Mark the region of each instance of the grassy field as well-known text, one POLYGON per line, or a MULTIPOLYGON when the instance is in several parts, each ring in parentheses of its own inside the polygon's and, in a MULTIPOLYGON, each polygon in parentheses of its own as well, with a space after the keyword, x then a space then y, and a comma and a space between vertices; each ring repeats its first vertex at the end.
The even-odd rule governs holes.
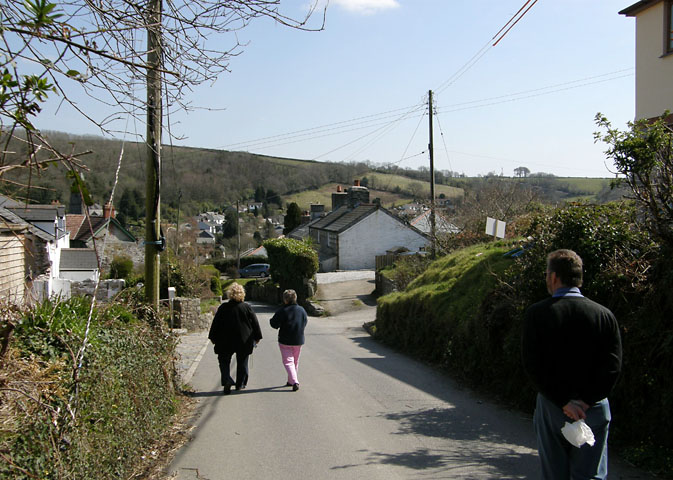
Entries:
MULTIPOLYGON (((365 175, 369 181, 370 188, 391 191, 398 186, 403 192, 408 192, 413 188, 411 184, 418 184, 422 185, 423 196, 429 198, 430 196, 430 183, 412 179, 401 175, 387 174, 375 172, 370 172, 365 175)), ((448 198, 462 198, 464 192, 462 189, 445 185, 435 185, 435 193, 438 198, 442 193, 448 198)))
MULTIPOLYGON (((412 198, 409 193, 413 189, 412 184, 419 184, 424 196, 429 198, 430 187, 429 182, 422 182, 398 175, 370 172, 360 177, 369 179, 370 201, 379 198, 383 207, 389 208, 412 202, 412 198), (399 193, 391 192, 399 186, 399 193)), ((338 184, 345 188, 351 186, 337 183, 329 183, 316 190, 312 190, 284 196, 285 203, 296 202, 302 210, 308 210, 311 204, 325 204, 327 210, 331 209, 331 194, 337 192, 338 184)), ((463 189, 442 185, 436 185, 436 196, 438 197, 442 194, 449 198, 463 198, 463 189)))
MULTIPOLYGON (((326 210, 331 210, 332 200, 331 194, 337 192, 337 186, 342 184, 331 183, 323 186, 317 190, 312 190, 284 196, 284 201, 287 203, 296 202, 302 210, 309 210, 311 204, 320 204, 325 205, 326 210)), ((380 198, 382 207, 388 208, 405 204, 411 202, 411 199, 399 194, 394 194, 389 192, 374 190, 370 189, 370 202, 376 198, 380 198)))

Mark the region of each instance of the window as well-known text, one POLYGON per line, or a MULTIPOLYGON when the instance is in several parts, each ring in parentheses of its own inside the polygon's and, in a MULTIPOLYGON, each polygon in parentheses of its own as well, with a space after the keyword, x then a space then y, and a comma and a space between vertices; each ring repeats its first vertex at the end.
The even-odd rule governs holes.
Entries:
POLYGON ((665 36, 666 44, 666 53, 673 53, 673 1, 668 1, 664 4, 666 19, 666 38, 665 36))

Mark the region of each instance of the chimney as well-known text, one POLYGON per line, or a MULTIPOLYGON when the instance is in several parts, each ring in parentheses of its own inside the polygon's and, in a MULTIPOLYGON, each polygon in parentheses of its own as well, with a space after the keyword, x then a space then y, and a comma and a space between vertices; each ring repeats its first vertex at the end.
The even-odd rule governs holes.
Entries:
POLYGON ((354 208, 361 204, 368 204, 370 199, 369 198, 369 191, 367 187, 360 186, 360 181, 355 179, 354 185, 348 189, 347 195, 348 195, 347 203, 350 208, 354 208))
POLYGON ((310 216, 311 220, 322 217, 325 215, 325 206, 321 204, 311 204, 310 207, 310 216))
POLYGON ((342 206, 347 205, 348 201, 348 196, 347 192, 344 192, 342 186, 338 184, 336 193, 332 193, 332 211, 336 211, 338 209, 342 206))
POLYGON ((104 205, 103 212, 103 216, 105 219, 110 218, 115 218, 115 211, 114 207, 111 203, 107 203, 104 205))
POLYGON ((354 182, 354 186, 359 187, 360 185, 360 181, 359 179, 355 179, 354 182))

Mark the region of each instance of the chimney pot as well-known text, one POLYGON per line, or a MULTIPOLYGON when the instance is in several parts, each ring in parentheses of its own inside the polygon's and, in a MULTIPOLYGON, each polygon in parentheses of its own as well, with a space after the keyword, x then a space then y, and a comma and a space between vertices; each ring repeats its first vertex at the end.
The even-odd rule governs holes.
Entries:
POLYGON ((337 192, 341 193, 343 190, 341 185, 338 185, 337 188, 337 192))
POLYGON ((355 179, 357 180, 354 180, 354 186, 358 186, 359 188, 360 184, 360 180, 359 179, 355 179))
POLYGON ((109 203, 106 203, 103 208, 103 214, 104 218, 115 218, 115 210, 113 205, 109 203))

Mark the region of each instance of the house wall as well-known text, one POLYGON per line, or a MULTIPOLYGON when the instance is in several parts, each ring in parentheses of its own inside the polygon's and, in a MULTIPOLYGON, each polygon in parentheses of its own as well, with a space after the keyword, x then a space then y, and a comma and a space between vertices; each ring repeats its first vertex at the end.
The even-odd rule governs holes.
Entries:
POLYGON ((402 245, 412 251, 418 251, 428 243, 427 239, 415 231, 378 209, 373 213, 339 235, 339 264, 337 268, 341 270, 375 269, 375 255, 383 255, 388 250, 402 245))
POLYGON ((75 282, 83 282, 89 280, 96 281, 98 278, 98 271, 82 270, 84 271, 72 270, 68 271, 64 270, 61 270, 60 275, 61 279, 69 280, 75 282))
POLYGON ((664 50, 664 35, 665 19, 664 12, 665 2, 662 1, 639 13, 636 18, 636 119, 644 119, 660 116, 666 109, 673 110, 673 55, 663 56, 664 50))
POLYGON ((25 236, 12 232, 2 232, 0 235, 0 299, 9 301, 13 303, 19 304, 23 303, 24 298, 25 280, 25 261, 23 240, 25 236))

